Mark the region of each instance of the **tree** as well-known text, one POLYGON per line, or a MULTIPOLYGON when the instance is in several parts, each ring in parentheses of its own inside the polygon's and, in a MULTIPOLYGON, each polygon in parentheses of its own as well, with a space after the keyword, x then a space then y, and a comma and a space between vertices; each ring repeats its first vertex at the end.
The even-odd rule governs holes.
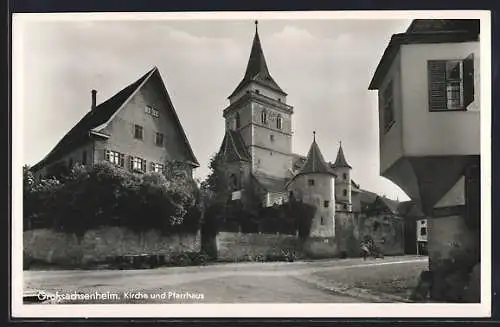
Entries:
POLYGON ((24 229, 41 228, 52 227, 50 214, 52 213, 54 203, 61 185, 60 181, 54 178, 42 179, 36 179, 31 171, 29 166, 25 165, 23 168, 23 224, 24 229))
POLYGON ((212 194, 217 195, 222 193, 226 191, 228 183, 226 176, 223 169, 223 157, 217 153, 212 156, 210 160, 209 165, 210 172, 205 180, 201 184, 201 189, 212 192, 212 194))

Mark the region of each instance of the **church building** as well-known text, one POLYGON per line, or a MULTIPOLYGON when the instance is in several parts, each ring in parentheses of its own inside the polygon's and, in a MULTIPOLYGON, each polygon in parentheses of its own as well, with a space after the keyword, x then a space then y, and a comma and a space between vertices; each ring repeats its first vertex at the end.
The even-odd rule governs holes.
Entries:
MULTIPOLYGON (((225 134, 218 154, 222 160, 232 194, 232 200, 239 200, 246 207, 264 207, 278 205, 288 201, 291 196, 300 201, 315 205, 317 209, 311 230, 311 236, 328 238, 335 237, 336 225, 341 215, 344 220, 354 219, 355 213, 361 213, 380 197, 376 194, 362 189, 352 179, 351 173, 352 169, 347 160, 341 142, 335 162, 329 162, 323 157, 315 131, 307 157, 293 152, 293 138, 292 123, 294 107, 287 103, 287 94, 272 77, 264 55, 258 31, 258 22, 255 22, 255 33, 248 63, 243 78, 228 98, 230 104, 222 111, 225 122, 225 134)), ((327 140, 326 144, 333 144, 332 140, 327 140)))

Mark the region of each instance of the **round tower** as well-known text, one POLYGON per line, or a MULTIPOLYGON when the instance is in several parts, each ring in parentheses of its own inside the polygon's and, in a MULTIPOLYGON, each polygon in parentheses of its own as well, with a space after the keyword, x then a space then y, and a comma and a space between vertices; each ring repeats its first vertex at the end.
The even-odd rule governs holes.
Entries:
POLYGON ((294 196, 298 200, 316 207, 316 212, 313 218, 310 232, 310 236, 321 237, 335 237, 335 174, 325 161, 317 144, 314 137, 313 142, 308 153, 306 161, 299 171, 293 178, 288 189, 294 196))
POLYGON ((339 206, 339 210, 348 211, 352 211, 352 194, 351 171, 352 167, 346 161, 341 142, 339 148, 335 163, 333 164, 333 168, 336 175, 335 184, 335 194, 336 202, 339 206))

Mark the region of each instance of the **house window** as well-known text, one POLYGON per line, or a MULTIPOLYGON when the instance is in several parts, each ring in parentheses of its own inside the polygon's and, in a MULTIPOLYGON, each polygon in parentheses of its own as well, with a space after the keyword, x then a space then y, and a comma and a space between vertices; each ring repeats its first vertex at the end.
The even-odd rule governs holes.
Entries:
POLYGON ((260 94, 260 90, 256 90, 254 91, 258 94, 260 94))
POLYGON ((240 128, 241 124, 240 117, 240 113, 238 113, 240 112, 236 113, 235 122, 236 129, 240 128))
POLYGON ((347 180, 347 174, 345 173, 343 173, 343 180, 347 180))
POLYGON ((152 163, 152 171, 157 173, 161 173, 161 175, 164 171, 164 165, 157 163, 152 163))
POLYGON ((146 160, 143 159, 138 157, 131 157, 131 169, 134 171, 146 172, 146 160))
POLYGON ((159 117, 159 111, 151 106, 147 105, 145 108, 145 112, 146 114, 150 114, 152 116, 156 118, 159 117))
POLYGON ((427 229, 424 227, 423 226, 420 230, 420 235, 422 236, 426 236, 427 232, 427 229))
POLYGON ((393 89, 393 83, 391 80, 387 85, 383 92, 383 99, 382 97, 383 105, 383 113, 384 131, 386 132, 390 129, 394 122, 394 112, 393 89))
POLYGON ((270 135, 270 138, 271 142, 274 142, 275 138, 274 135, 270 135))
POLYGON ((261 123, 263 124, 267 124, 267 113, 264 109, 261 113, 261 123))
POLYGON ((124 167, 125 165, 124 158, 124 154, 114 151, 106 150, 105 155, 105 160, 121 167, 124 167))
POLYGON ((329 201, 324 201, 324 207, 327 208, 329 207, 329 201))
POLYGON ((377 231, 379 229, 380 225, 380 224, 379 222, 375 222, 373 225, 373 231, 377 231))
POLYGON ((314 179, 309 179, 308 182, 309 187, 310 186, 314 186, 315 184, 315 183, 314 179))
POLYGON ((143 127, 139 125, 136 124, 134 127, 134 137, 137 139, 141 139, 142 141, 143 137, 143 127))
POLYGON ((429 100, 429 111, 435 111, 458 110, 465 110, 469 104, 474 101, 474 57, 471 55, 462 60, 434 60, 428 61, 429 100))
POLYGON ((346 189, 344 189, 343 192, 343 196, 347 196, 348 193, 346 189))
POLYGON ((84 150, 82 153, 82 165, 86 165, 87 163, 87 151, 84 150))
POLYGON ((164 139, 164 135, 162 133, 156 132, 155 137, 155 144, 158 146, 163 146, 164 139))
POLYGON ((321 225, 324 225, 324 219, 321 215, 321 222, 320 220, 321 225))
POLYGON ((343 204, 343 209, 346 210, 348 209, 348 205, 347 204, 343 204))
POLYGON ((282 119, 281 115, 278 114, 277 116, 276 123, 276 128, 278 129, 282 129, 282 119))

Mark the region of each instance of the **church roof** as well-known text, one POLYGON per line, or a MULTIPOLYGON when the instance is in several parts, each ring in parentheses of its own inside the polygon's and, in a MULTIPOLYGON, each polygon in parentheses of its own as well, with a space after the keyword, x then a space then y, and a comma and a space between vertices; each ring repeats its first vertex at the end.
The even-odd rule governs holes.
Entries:
POLYGON ((259 83, 285 95, 286 94, 279 86, 272 77, 267 66, 260 40, 257 28, 257 21, 256 24, 256 28, 253 42, 250 55, 247 66, 245 74, 243 78, 239 84, 229 97, 231 97, 244 87, 247 83, 254 82, 259 83))
POLYGON ((247 150, 244 142, 239 132, 230 130, 227 130, 224 137, 219 153, 221 154, 226 162, 239 161, 250 161, 250 156, 247 150))
POLYGON ((332 175, 336 177, 335 173, 334 173, 325 160, 314 137, 313 141, 310 148, 305 162, 298 173, 294 176, 296 177, 300 175, 306 174, 323 173, 332 175))
MULTIPOLYGON (((157 76, 160 80, 163 83, 157 67, 154 67, 136 81, 121 90, 113 96, 90 111, 68 132, 45 158, 31 168, 35 171, 44 166, 57 160, 76 147, 81 145, 90 140, 90 133, 99 131, 103 125, 108 123, 114 116, 131 98, 142 85, 153 76, 157 76)), ((192 164, 198 168, 199 164, 190 146, 174 108, 170 101, 167 93, 167 99, 170 104, 168 108, 172 111, 175 122, 184 140, 188 156, 192 164)), ((164 92, 167 91, 163 84, 164 92)))
POLYGON ((282 193, 286 191, 286 183, 287 183, 286 179, 282 179, 274 178, 268 176, 252 174, 252 176, 257 183, 264 189, 268 192, 277 193, 282 193))
POLYGON ((348 168, 352 168, 347 162, 345 158, 344 151, 343 153, 342 145, 340 144, 336 159, 337 160, 333 163, 333 167, 336 168, 344 167, 348 168))

